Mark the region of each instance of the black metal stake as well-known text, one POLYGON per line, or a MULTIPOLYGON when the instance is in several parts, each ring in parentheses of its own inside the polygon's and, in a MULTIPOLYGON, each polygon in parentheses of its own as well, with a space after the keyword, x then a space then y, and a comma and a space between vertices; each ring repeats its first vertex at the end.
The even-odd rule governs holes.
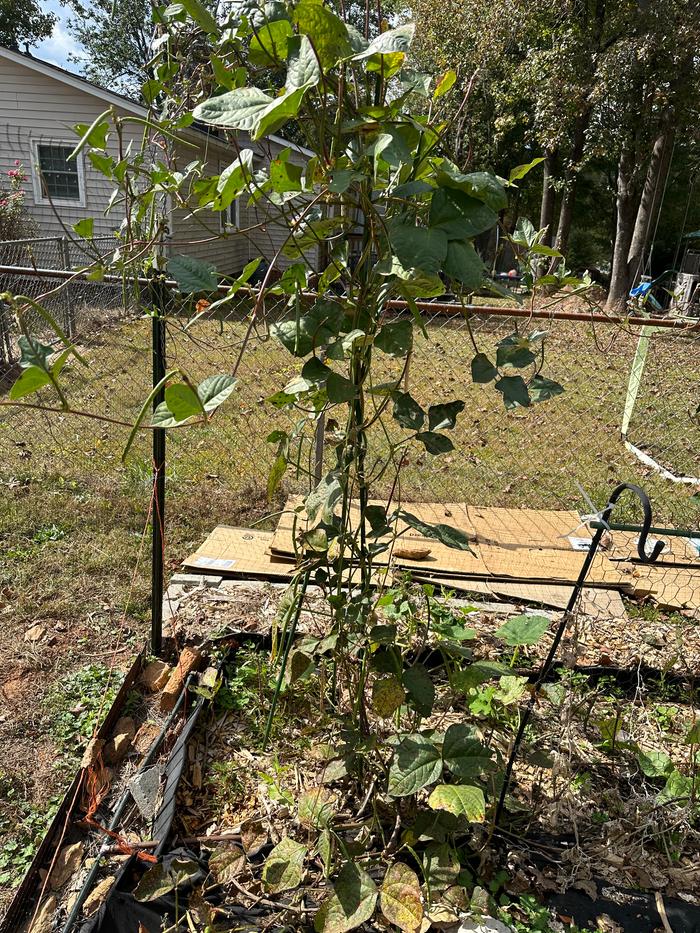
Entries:
MULTIPOLYGON (((163 558, 163 534, 165 515, 165 482, 166 430, 156 428, 153 432, 153 485, 154 493, 152 505, 152 571, 151 594, 151 650, 153 655, 160 656, 162 649, 163 590, 164 577, 163 558)), ((152 328, 153 382, 154 387, 163 380, 166 373, 165 320, 160 314, 161 308, 156 304, 153 309, 152 328)), ((153 398, 153 410, 164 400, 164 386, 153 398)))
POLYGON ((640 560, 645 563, 654 563, 663 551, 664 543, 658 540, 649 554, 646 549, 646 542, 652 523, 651 505, 646 494, 640 487, 633 484, 624 483, 617 486, 612 492, 599 522, 593 522, 596 530, 572 593, 540 673, 532 688, 530 697, 519 726, 507 764, 499 799, 494 816, 494 827, 498 827, 501 818, 515 763, 541 687, 552 668, 558 648, 567 626, 572 617, 581 592, 601 540, 604 530, 610 527, 608 520, 616 502, 625 490, 630 490, 639 498, 644 512, 644 520, 642 526, 632 526, 639 534, 637 545, 640 560))

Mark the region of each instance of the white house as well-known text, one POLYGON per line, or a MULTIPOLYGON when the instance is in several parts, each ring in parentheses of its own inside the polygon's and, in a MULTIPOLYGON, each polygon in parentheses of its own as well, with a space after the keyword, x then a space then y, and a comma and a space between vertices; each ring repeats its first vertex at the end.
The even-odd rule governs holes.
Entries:
MULTIPOLYGON (((112 191, 111 183, 94 168, 83 152, 75 159, 67 159, 78 140, 72 128, 77 123, 91 124, 110 105, 119 115, 146 116, 146 109, 135 102, 97 86, 76 75, 28 55, 0 47, 0 174, 13 169, 18 159, 32 177, 25 204, 38 225, 40 236, 61 236, 82 218, 94 217, 94 236, 109 236, 118 229, 121 218, 116 210, 104 214, 112 191)), ((211 261, 222 274, 238 273, 248 260, 261 255, 270 261, 287 235, 281 226, 270 223, 246 236, 235 236, 235 227, 247 228, 259 224, 263 218, 239 199, 225 218, 220 213, 206 212, 200 217, 209 230, 220 231, 225 224, 232 236, 217 241, 183 209, 174 210, 168 251, 188 254, 211 261)), ((198 149, 182 145, 175 154, 183 166, 196 158, 204 159, 210 174, 217 174, 236 157, 230 145, 215 135, 191 127, 182 135, 198 149)), ((242 133, 238 140, 241 147, 252 148, 261 164, 288 147, 290 160, 302 165, 312 153, 279 137, 271 137, 262 143, 253 143, 242 133)), ((133 124, 129 137, 139 146, 143 128, 133 124)), ((112 133, 107 146, 111 154, 117 156, 117 143, 112 133)))

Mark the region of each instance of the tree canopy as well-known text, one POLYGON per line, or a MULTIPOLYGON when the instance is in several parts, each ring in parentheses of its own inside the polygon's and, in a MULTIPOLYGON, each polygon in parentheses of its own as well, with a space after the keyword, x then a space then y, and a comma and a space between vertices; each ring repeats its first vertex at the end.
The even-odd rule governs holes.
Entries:
POLYGON ((56 18, 53 14, 42 12, 40 5, 36 0, 25 0, 21 3, 16 0, 0 0, 0 45, 19 51, 24 50, 51 35, 56 18))

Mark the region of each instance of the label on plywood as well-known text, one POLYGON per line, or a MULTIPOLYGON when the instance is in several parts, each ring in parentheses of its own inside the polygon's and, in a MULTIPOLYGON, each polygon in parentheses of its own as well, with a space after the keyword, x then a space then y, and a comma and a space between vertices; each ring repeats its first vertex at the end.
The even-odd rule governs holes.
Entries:
POLYGON ((592 542, 590 538, 579 537, 570 535, 567 537, 573 550, 585 552, 589 550, 592 542))
POLYGON ((197 566, 209 569, 226 570, 231 569, 236 563, 236 561, 231 559, 216 558, 212 558, 204 556, 197 556, 193 562, 197 566))

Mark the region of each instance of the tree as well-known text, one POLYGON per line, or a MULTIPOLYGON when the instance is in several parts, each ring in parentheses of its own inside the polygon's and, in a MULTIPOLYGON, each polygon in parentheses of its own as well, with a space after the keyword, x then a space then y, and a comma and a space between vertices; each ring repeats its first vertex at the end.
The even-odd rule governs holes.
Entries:
POLYGON ((79 65, 83 74, 93 82, 137 99, 143 82, 149 77, 147 65, 151 57, 151 42, 154 31, 151 0, 98 0, 86 4, 79 0, 64 0, 74 15, 69 21, 68 28, 71 34, 83 47, 85 53, 72 56, 72 60, 79 65))
POLYGON ((50 36, 56 19, 53 14, 42 12, 36 0, 0 0, 0 45, 16 51, 24 50, 28 51, 29 47, 50 36))

